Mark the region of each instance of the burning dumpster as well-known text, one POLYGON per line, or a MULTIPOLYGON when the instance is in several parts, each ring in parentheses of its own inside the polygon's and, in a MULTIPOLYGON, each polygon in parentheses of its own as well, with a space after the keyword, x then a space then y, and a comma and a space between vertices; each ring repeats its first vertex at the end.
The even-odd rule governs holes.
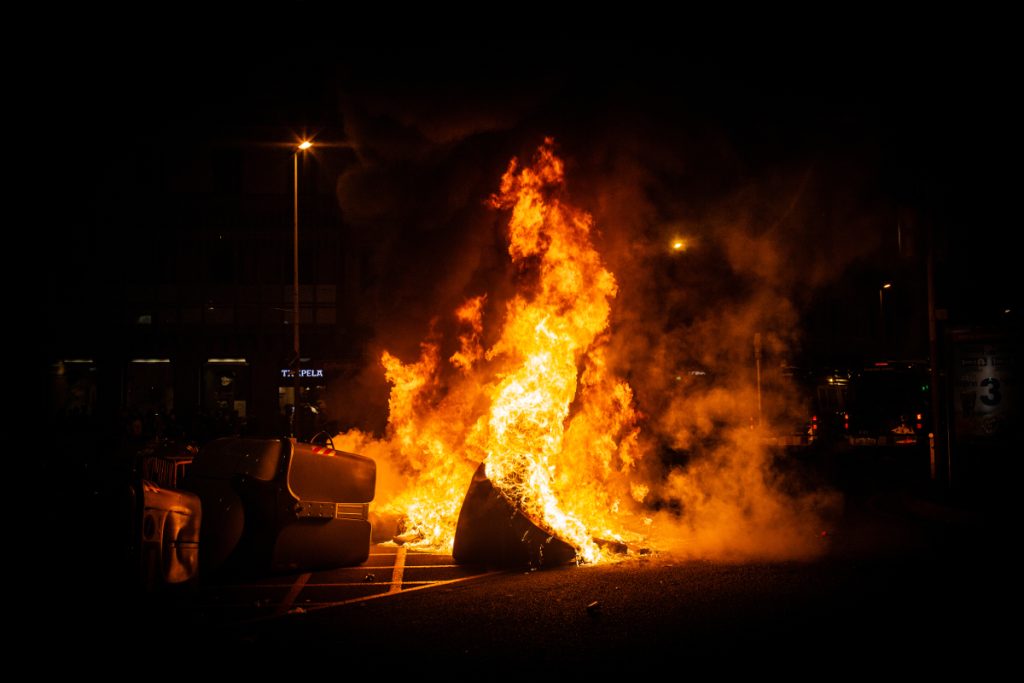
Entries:
POLYGON ((482 463, 475 472, 459 515, 454 541, 453 554, 455 561, 460 563, 507 567, 518 566, 542 567, 566 563, 576 558, 576 552, 574 548, 528 517, 491 483, 486 474, 486 465, 482 463))
POLYGON ((529 164, 513 158, 489 204, 498 211, 508 211, 508 256, 516 273, 515 290, 490 298, 488 292, 472 292, 453 313, 458 349, 448 356, 448 340, 430 338, 421 344, 418 359, 402 359, 385 349, 379 358, 390 386, 388 426, 383 440, 355 429, 333 437, 351 450, 383 453, 409 481, 388 500, 385 511, 402 517, 404 535, 420 546, 452 550, 459 561, 492 564, 549 564, 576 556, 582 562, 599 562, 615 550, 594 537, 621 538, 633 502, 641 504, 646 487, 633 480, 645 451, 631 386, 614 372, 610 343, 610 316, 618 285, 593 243, 593 216, 567 202, 564 162, 555 153, 553 140, 546 140, 529 164))

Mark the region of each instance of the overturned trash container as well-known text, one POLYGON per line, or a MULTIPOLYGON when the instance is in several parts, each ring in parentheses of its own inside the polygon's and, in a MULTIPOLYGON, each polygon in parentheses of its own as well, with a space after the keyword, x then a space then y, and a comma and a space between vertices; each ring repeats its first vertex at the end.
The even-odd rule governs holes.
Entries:
POLYGON ((204 515, 201 559, 204 571, 279 572, 360 564, 368 558, 370 538, 369 505, 375 494, 376 465, 371 458, 286 439, 221 438, 203 447, 195 459, 186 485, 201 497, 204 515))
POLYGON ((132 494, 141 513, 135 534, 143 588, 150 592, 161 586, 186 583, 196 578, 198 574, 200 529, 201 523, 201 504, 197 496, 188 492, 162 488, 147 480, 140 480, 132 490, 132 494))
POLYGON ((460 512, 454 540, 453 557, 457 563, 484 565, 498 567, 548 567, 572 561, 576 556, 575 549, 523 513, 486 477, 486 464, 482 463, 475 472, 460 512))

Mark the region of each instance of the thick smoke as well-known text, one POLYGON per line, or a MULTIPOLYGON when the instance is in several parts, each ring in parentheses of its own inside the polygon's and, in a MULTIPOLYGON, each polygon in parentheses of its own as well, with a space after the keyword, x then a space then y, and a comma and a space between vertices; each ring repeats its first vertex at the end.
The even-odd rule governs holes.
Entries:
MULTIPOLYGON (((439 111, 436 99, 350 92, 343 111, 360 159, 339 180, 337 191, 347 220, 359 231, 367 303, 365 324, 376 332, 367 352, 365 383, 385 387, 379 357, 384 348, 408 363, 418 356, 420 340, 430 337, 445 359, 460 349, 453 311, 467 298, 485 294, 483 319, 495 319, 515 285, 507 260, 503 218, 484 205, 511 156, 526 156, 540 140, 539 129, 554 133, 566 158, 569 189, 574 203, 594 213, 600 251, 621 285, 612 312, 610 365, 632 385, 642 415, 643 470, 638 476, 639 513, 651 520, 645 531, 652 546, 698 558, 805 557, 823 549, 819 537, 837 497, 788 482, 777 467, 779 452, 764 439, 807 413, 807 401, 779 370, 801 353, 801 315, 813 301, 814 289, 840 278, 845 267, 875 248, 880 207, 871 184, 871 150, 838 149, 827 135, 793 141, 791 126, 778 126, 782 140, 750 139, 745 123, 719 124, 714 112, 688 101, 659 102, 656 115, 645 110, 648 100, 596 114, 547 92, 506 100, 463 98, 450 119, 439 111), (763 373, 760 412, 755 373, 755 334, 761 339, 763 373)), ((377 458, 384 472, 381 499, 402 487, 401 464, 365 431, 350 433, 346 446, 377 458)), ((384 416, 359 426, 379 433, 384 416)))
POLYGON ((725 559, 804 557, 823 551, 822 535, 841 500, 835 492, 809 488, 782 474, 785 455, 768 443, 773 435, 786 434, 811 414, 810 398, 782 370, 802 357, 801 315, 813 301, 815 289, 841 278, 845 267, 870 253, 877 243, 877 223, 886 216, 872 192, 863 161, 855 154, 780 160, 774 164, 746 162, 722 130, 696 141, 679 132, 666 152, 663 138, 607 142, 591 155, 602 172, 583 177, 593 185, 583 205, 592 206, 605 237, 604 252, 621 285, 613 322, 614 363, 635 389, 639 407, 646 416, 645 443, 662 457, 647 458, 651 503, 659 508, 649 531, 654 546, 693 556, 725 559), (760 343, 762 366, 761 396, 757 390, 755 338, 760 343), (693 177, 691 168, 707 162, 711 178, 693 177))

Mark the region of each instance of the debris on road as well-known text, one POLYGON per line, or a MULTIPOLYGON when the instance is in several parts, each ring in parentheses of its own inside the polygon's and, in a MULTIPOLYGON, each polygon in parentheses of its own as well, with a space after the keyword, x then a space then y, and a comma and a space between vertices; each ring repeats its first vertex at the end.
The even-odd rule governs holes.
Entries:
POLYGON ((626 543, 619 541, 594 537, 593 540, 595 544, 604 549, 617 554, 628 554, 628 547, 626 543))
POLYGON ((418 531, 411 531, 402 534, 394 536, 392 540, 395 544, 400 546, 405 544, 423 540, 423 535, 418 531))

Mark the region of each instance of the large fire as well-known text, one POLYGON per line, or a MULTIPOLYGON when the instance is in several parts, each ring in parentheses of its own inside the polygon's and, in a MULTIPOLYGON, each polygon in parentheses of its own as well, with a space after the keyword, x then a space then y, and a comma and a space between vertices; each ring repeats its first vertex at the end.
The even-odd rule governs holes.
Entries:
POLYGON ((509 210, 508 252, 518 271, 518 292, 508 301, 499 321, 484 320, 486 292, 469 299, 454 312, 461 329, 459 350, 444 360, 437 340, 423 342, 419 359, 407 364, 386 351, 381 359, 391 389, 387 433, 382 441, 355 430, 337 436, 337 447, 386 459, 399 466, 408 479, 404 489, 384 505, 386 510, 403 516, 406 533, 423 545, 451 549, 461 503, 478 463, 485 462, 488 477, 499 490, 534 521, 574 546, 581 561, 594 562, 604 557, 594 538, 622 540, 631 517, 627 499, 642 500, 647 488, 629 480, 639 458, 637 415, 630 386, 610 373, 607 364, 609 315, 618 284, 594 247, 591 215, 570 205, 564 198, 564 165, 549 139, 540 147, 531 165, 522 166, 513 158, 491 203, 498 210, 509 210), (487 325, 496 325, 495 343, 483 348, 487 325))

